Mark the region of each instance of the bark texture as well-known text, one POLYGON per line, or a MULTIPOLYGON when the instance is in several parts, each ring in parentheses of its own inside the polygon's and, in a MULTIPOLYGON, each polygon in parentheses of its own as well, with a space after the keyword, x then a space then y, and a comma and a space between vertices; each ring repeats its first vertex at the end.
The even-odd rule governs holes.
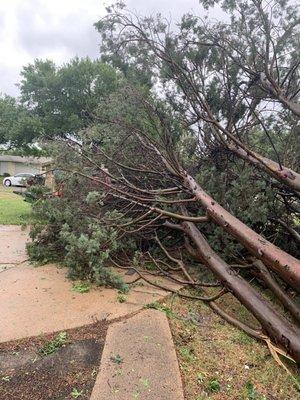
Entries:
POLYGON ((186 174, 184 180, 185 185, 197 199, 209 217, 246 247, 250 253, 260 260, 267 266, 275 272, 286 282, 297 290, 300 291, 300 261, 291 255, 285 252, 255 232, 241 221, 228 212, 220 205, 213 200, 200 186, 192 177, 186 174))
POLYGON ((243 279, 226 263, 213 251, 202 234, 192 222, 183 222, 182 226, 185 233, 193 243, 200 256, 215 275, 217 276, 227 289, 231 291, 234 295, 257 319, 260 323, 265 333, 270 336, 275 343, 283 347, 288 353, 292 355, 296 362, 300 365, 300 329, 292 324, 278 313, 270 305, 256 290, 252 288, 250 284, 243 279))

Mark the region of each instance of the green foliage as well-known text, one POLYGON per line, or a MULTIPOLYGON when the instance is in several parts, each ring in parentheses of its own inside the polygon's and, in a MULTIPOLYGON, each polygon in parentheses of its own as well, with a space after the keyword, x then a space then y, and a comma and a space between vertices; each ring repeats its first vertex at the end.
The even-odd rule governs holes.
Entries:
POLYGON ((119 303, 123 303, 126 302, 127 299, 125 295, 121 293, 120 292, 117 296, 117 300, 119 303))
POLYGON ((141 378, 139 381, 142 386, 146 388, 150 387, 149 386, 149 379, 147 378, 141 378))
POLYGON ((27 190, 24 194, 24 200, 29 203, 31 204, 37 201, 38 200, 42 199, 47 195, 48 195, 50 191, 49 188, 46 187, 42 185, 34 185, 27 189, 27 190))
POLYGON ((213 378, 211 379, 210 379, 206 386, 207 389, 211 392, 219 392, 221 388, 220 384, 217 378, 213 378))
POLYGON ((58 68, 51 60, 35 60, 34 63, 24 67, 21 73, 22 78, 20 86, 22 104, 31 110, 34 116, 39 120, 43 127, 43 133, 48 138, 54 135, 67 135, 71 134, 75 135, 79 130, 87 126, 91 120, 88 114, 93 112, 101 99, 116 89, 118 82, 118 75, 114 69, 97 60, 92 61, 89 58, 81 59, 77 57, 62 66, 58 68))
POLYGON ((197 372, 196 379, 199 383, 202 383, 203 382, 205 377, 203 373, 199 372, 198 374, 197 372))
POLYGON ((72 290, 79 293, 88 293, 90 291, 91 287, 90 283, 86 282, 77 282, 73 284, 72 290))
MULTIPOLYGON (((114 287, 123 292, 127 292, 128 288, 119 275, 109 268, 109 258, 111 254, 118 251, 125 244, 117 240, 115 228, 107 227, 88 215, 78 215, 81 206, 91 207, 91 211, 101 207, 98 203, 90 202, 91 198, 95 198, 95 191, 89 191, 90 187, 82 181, 74 177, 64 187, 65 196, 61 198, 41 198, 33 204, 33 222, 30 234, 33 241, 26 246, 31 260, 40 263, 46 263, 52 261, 60 263, 68 268, 70 278, 82 280, 88 279, 100 285, 106 285, 114 287), (74 191, 78 194, 74 198, 74 191)), ((110 217, 108 212, 105 217, 110 217)))
MULTIPOLYGON (((197 180, 217 202, 221 204, 231 213, 257 232, 269 237, 277 227, 277 234, 275 238, 275 243, 287 251, 297 256, 300 254, 294 242, 285 240, 286 232, 271 222, 269 218, 280 218, 291 221, 291 225, 293 225, 289 211, 276 194, 277 190, 272 184, 266 175, 258 174, 250 165, 246 164, 241 160, 234 158, 225 151, 217 148, 211 152, 209 156, 201 162, 201 166, 196 176, 197 180)), ((228 261, 243 255, 243 247, 232 239, 232 237, 219 227, 213 227, 207 223, 203 228, 211 245, 216 251, 225 256, 228 261)))
POLYGON ((52 354, 62 347, 67 343, 67 333, 65 332, 60 332, 53 340, 49 341, 48 341, 40 348, 39 353, 44 356, 46 356, 52 354))
POLYGON ((76 399, 82 396, 83 395, 83 391, 78 391, 78 389, 77 388, 73 388, 71 394, 70 394, 72 398, 76 399))
POLYGON ((146 309, 155 309, 165 313, 169 318, 174 318, 175 316, 175 315, 170 308, 165 306, 166 305, 160 304, 161 303, 155 301, 155 302, 150 303, 146 305, 145 306, 146 309))
POLYGON ((30 144, 39 137, 43 131, 43 129, 39 119, 35 116, 15 99, 9 96, 0 96, 0 145, 5 145, 12 149, 22 147, 22 153, 26 155, 34 152, 34 147, 30 148, 30 144))
POLYGON ((123 358, 118 354, 117 354, 112 356, 111 355, 110 360, 113 362, 119 365, 119 364, 123 363, 123 358))
POLYGON ((242 331, 237 331, 232 337, 232 341, 235 343, 248 345, 253 344, 253 343, 255 340, 244 332, 242 331))
POLYGON ((189 347, 185 346, 183 346, 179 348, 179 352, 181 356, 184 360, 186 362, 190 363, 194 361, 195 360, 195 356, 193 351, 194 350, 189 347))
POLYGON ((258 398, 257 395, 256 391, 252 383, 253 382, 248 381, 247 383, 246 381, 245 387, 247 394, 248 399, 251 400, 256 400, 258 398))
POLYGON ((59 261, 63 258, 64 244, 60 239, 59 241, 59 235, 61 227, 67 220, 70 224, 73 220, 73 216, 71 211, 67 206, 67 202, 64 200, 61 201, 57 198, 46 199, 40 200, 34 203, 32 208, 33 212, 33 223, 31 227, 30 235, 32 242, 27 243, 27 251, 31 260, 35 262, 44 263, 52 261, 59 261))
POLYGON ((112 229, 108 229, 95 224, 90 224, 87 228, 87 232, 79 234, 78 236, 72 232, 68 224, 64 224, 60 233, 60 238, 65 243, 66 253, 64 259, 64 263, 69 269, 69 277, 75 279, 79 277, 83 278, 89 275, 96 283, 103 285, 109 285, 117 288, 122 291, 127 291, 127 287, 119 276, 107 267, 105 267, 105 263, 108 261, 110 253, 117 250, 118 245, 116 239, 116 232, 112 229), (111 243, 109 247, 106 244, 107 242, 111 243))

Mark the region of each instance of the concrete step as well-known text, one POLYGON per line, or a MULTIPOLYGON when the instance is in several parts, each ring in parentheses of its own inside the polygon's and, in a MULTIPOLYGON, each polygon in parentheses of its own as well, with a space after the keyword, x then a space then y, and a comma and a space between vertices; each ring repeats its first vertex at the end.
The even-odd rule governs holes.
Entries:
POLYGON ((144 310, 134 316, 120 322, 113 324, 109 327, 103 352, 100 368, 90 400, 184 400, 181 378, 176 354, 167 318, 164 313, 156 310, 144 310))

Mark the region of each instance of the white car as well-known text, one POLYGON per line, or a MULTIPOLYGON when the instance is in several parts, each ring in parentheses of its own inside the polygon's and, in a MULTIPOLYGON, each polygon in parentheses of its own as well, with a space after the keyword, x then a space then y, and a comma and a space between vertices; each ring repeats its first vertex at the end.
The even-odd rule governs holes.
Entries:
POLYGON ((32 177, 36 176, 35 175, 31 173, 20 173, 13 176, 9 176, 4 178, 3 181, 3 185, 7 187, 14 186, 26 186, 26 184, 27 178, 32 177))

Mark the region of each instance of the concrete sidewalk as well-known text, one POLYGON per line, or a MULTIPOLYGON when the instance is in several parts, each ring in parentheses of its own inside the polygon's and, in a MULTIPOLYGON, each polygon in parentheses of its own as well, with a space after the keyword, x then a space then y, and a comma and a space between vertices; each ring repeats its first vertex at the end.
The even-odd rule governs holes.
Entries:
MULTIPOLYGON (((146 284, 139 286, 133 287, 125 298, 126 302, 118 302, 118 291, 108 288, 93 288, 87 293, 77 293, 72 290, 73 283, 66 278, 67 270, 53 265, 35 267, 24 262, 27 257, 25 247, 29 232, 23 230, 18 226, 0 226, 0 313, 1 317, 0 330, 0 343, 3 342, 83 326, 104 319, 111 320, 131 314, 142 309, 145 304, 158 300, 166 296, 167 292, 146 284)), ((168 282, 166 286, 175 289, 179 289, 179 285, 168 282)), ((129 276, 123 276, 129 282, 135 279, 136 275, 129 276)), ((158 278, 159 283, 165 284, 163 278, 158 278)))
MULTIPOLYGON (((118 301, 118 294, 116 290, 105 288, 93 288, 87 293, 77 293, 72 290, 72 282, 66 278, 67 270, 53 265, 34 267, 25 262, 26 258, 25 244, 28 239, 28 233, 17 226, 0 226, 0 313, 1 317, 0 330, 0 343, 57 331, 83 326, 102 319, 111 320, 121 317, 125 317, 121 322, 113 323, 109 327, 99 373, 91 396, 92 400, 184 400, 178 363, 167 318, 164 313, 154 310, 143 310, 145 304, 164 298, 168 293, 145 283, 134 286, 122 301, 118 301)), ((157 283, 176 290, 181 286, 167 281, 161 277, 155 279, 157 283)), ((136 274, 123 276, 128 281, 134 281, 136 274)))
POLYGON ((28 240, 28 229, 22 230, 20 226, 14 225, 0 225, 0 264, 4 265, 15 264, 20 263, 24 261, 28 258, 26 252, 26 243, 28 240))
POLYGON ((167 292, 155 288, 147 284, 141 286, 133 287, 125 297, 125 302, 119 302, 117 290, 106 288, 93 288, 87 293, 79 293, 72 290, 73 282, 66 278, 67 270, 53 265, 35 267, 25 264, 14 266, 0 272, 0 313, 1 317, 0 330, 0 343, 23 338, 87 325, 103 319, 111 320, 128 315, 140 310, 147 304, 158 300, 166 296, 167 292))
POLYGON ((109 328, 101 361, 100 368, 92 394, 91 400, 184 400, 183 390, 179 368, 174 346, 167 318, 164 313, 154 310, 144 310, 136 315, 121 322, 112 324, 109 328))

